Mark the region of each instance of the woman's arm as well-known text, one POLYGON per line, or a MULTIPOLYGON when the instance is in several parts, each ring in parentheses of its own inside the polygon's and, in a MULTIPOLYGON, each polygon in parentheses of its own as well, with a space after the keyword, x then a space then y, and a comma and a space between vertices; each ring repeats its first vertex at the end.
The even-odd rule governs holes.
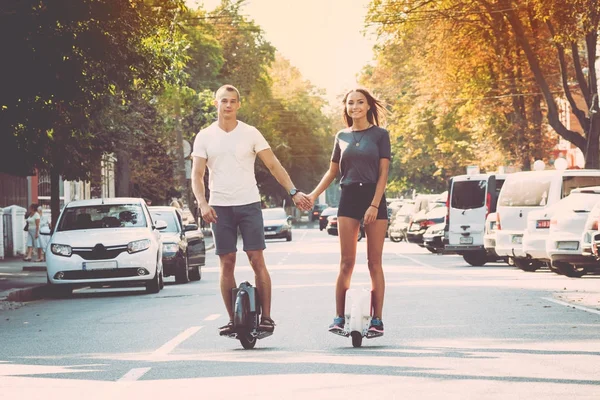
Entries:
POLYGON ((36 228, 36 232, 35 237, 37 238, 39 236, 40 224, 40 218, 36 218, 35 220, 36 228))
POLYGON ((383 196, 387 184, 389 167, 390 160, 386 158, 380 158, 379 165, 379 174, 377 182, 374 196, 369 207, 365 213, 364 218, 364 223, 368 224, 376 220, 378 212, 379 205, 383 196))
POLYGON ((314 204, 321 193, 326 190, 336 177, 339 171, 339 164, 334 162, 330 162, 330 166, 327 172, 325 173, 320 182, 317 186, 308 196, 312 200, 314 204))

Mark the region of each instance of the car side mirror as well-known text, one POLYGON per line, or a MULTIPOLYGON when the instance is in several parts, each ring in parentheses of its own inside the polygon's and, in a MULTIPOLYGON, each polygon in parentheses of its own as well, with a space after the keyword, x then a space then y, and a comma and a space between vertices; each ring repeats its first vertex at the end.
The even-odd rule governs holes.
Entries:
POLYGON ((154 224, 154 229, 161 230, 167 228, 167 223, 163 220, 156 220, 154 224))
POLYGON ((188 224, 184 226, 184 232, 193 231, 199 230, 198 229, 198 225, 196 224, 188 224))

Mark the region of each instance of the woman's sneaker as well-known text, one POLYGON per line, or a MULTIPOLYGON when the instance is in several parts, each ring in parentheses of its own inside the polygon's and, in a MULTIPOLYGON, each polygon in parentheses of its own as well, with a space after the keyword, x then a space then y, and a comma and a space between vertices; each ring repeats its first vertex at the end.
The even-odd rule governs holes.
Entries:
POLYGON ((372 318, 370 325, 368 330, 367 337, 371 338, 383 336, 384 332, 384 326, 382 321, 378 318, 372 318))
POLYGON ((334 334, 339 334, 343 333, 345 324, 345 317, 341 317, 337 316, 339 317, 335 317, 333 322, 329 327, 329 332, 336 333, 334 334))

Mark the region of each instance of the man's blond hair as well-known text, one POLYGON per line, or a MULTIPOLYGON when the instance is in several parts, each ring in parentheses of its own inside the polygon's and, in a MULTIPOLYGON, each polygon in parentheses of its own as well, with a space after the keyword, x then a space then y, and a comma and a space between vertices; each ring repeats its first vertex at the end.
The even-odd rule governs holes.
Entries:
POLYGON ((227 84, 220 87, 215 93, 215 99, 218 99, 220 95, 224 92, 235 92, 237 97, 237 100, 240 101, 240 94, 237 88, 232 85, 227 84))

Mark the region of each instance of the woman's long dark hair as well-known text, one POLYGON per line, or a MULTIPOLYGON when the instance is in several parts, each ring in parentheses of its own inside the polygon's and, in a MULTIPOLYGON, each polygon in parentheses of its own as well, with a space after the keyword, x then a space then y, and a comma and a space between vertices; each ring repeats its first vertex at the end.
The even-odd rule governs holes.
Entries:
POLYGON ((369 123, 375 125, 380 126, 380 119, 383 119, 385 112, 385 108, 380 100, 376 99, 369 91, 363 88, 357 88, 351 90, 347 92, 343 99, 343 103, 344 107, 343 112, 343 118, 345 123, 347 127, 351 127, 353 125, 353 121, 351 117, 347 114, 346 107, 346 102, 349 95, 353 92, 358 92, 364 95, 370 108, 367 113, 367 119, 369 123))

